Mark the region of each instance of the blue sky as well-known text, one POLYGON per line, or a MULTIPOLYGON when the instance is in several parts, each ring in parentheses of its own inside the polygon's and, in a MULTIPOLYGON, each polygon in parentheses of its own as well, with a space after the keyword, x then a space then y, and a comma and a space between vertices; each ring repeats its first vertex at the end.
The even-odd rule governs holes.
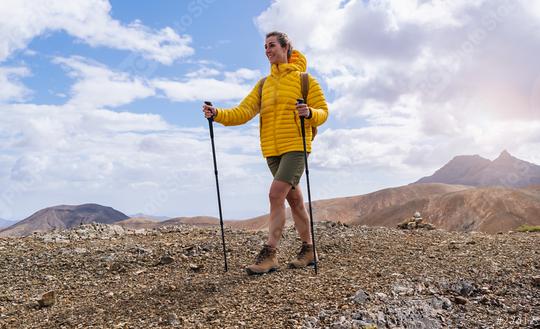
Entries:
MULTIPOLYGON (((269 1, 206 1, 176 1, 140 2, 135 5, 129 1, 111 1, 111 18, 127 24, 136 20, 152 29, 159 29, 170 26, 178 33, 190 35, 193 39, 191 43, 196 55, 181 59, 170 65, 159 65, 159 63, 146 61, 128 50, 122 51, 105 47, 94 47, 83 42, 78 41, 65 32, 59 31, 45 33, 32 39, 27 48, 37 53, 29 56, 22 54, 10 58, 4 64, 11 65, 24 62, 34 74, 21 80, 32 90, 32 100, 38 104, 64 104, 73 80, 64 73, 60 66, 51 62, 51 58, 56 57, 83 56, 104 64, 112 69, 126 70, 148 79, 159 76, 174 79, 201 68, 199 64, 190 62, 201 60, 213 61, 227 66, 228 71, 246 67, 263 71, 267 69, 267 63, 263 53, 256 54, 253 49, 259 46, 262 50, 263 41, 260 33, 255 26, 252 18, 269 6, 269 1), (127 67, 136 62, 137 67, 127 67)), ((128 111, 138 113, 155 113, 161 115, 169 122, 180 125, 191 126, 200 126, 200 117, 197 102, 174 103, 166 99, 154 98, 138 100, 116 108, 115 111, 128 111)))
MULTIPOLYGON (((94 0, 40 2, 42 1, 3 1, 0 5, 0 147, 0 218, 21 219, 46 206, 92 202, 110 206, 129 214, 141 212, 155 215, 184 216, 217 214, 207 123, 200 112, 201 102, 207 99, 224 108, 238 103, 270 68, 263 52, 264 33, 274 29, 288 32, 295 47, 307 55, 309 70, 323 86, 330 108, 330 119, 320 128, 311 159, 313 198, 318 199, 361 194, 387 187, 407 184, 433 172, 457 154, 478 154, 493 159, 504 149, 525 160, 540 164, 540 63, 535 59, 540 50, 540 5, 533 0, 411 1, 298 0, 248 1, 203 0, 181 1, 118 1, 94 0)), ((257 119, 241 127, 215 127, 225 218, 236 219, 259 215, 267 211, 267 191, 272 179, 259 150, 257 119)))

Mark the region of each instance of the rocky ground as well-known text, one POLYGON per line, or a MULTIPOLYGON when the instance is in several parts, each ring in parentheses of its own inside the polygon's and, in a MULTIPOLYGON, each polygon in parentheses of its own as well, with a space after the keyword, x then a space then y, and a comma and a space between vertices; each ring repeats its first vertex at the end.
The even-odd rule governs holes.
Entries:
POLYGON ((333 223, 319 223, 316 230, 320 260, 319 274, 315 275, 313 269, 291 270, 285 267, 300 245, 292 228, 287 231, 279 255, 282 267, 278 272, 256 277, 247 276, 242 268, 252 261, 259 249, 266 233, 227 230, 229 272, 224 274, 219 229, 186 226, 168 227, 153 231, 127 231, 117 226, 89 225, 69 231, 50 233, 15 239, 0 239, 0 328, 152 328, 156 327, 199 328, 540 328, 540 233, 510 233, 491 235, 476 233, 452 233, 440 231, 406 231, 381 228, 349 227, 333 223))

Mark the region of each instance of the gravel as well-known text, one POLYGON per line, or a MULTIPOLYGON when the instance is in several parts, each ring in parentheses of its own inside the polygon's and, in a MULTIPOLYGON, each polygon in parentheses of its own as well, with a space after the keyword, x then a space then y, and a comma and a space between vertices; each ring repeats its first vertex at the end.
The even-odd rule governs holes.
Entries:
POLYGON ((267 233, 226 229, 229 271, 224 274, 220 231, 215 228, 203 228, 184 225, 137 232, 102 224, 84 225, 69 231, 58 231, 21 238, 0 238, 0 328, 333 328, 540 328, 540 233, 509 233, 493 235, 478 233, 460 233, 435 230, 403 230, 341 225, 329 222, 317 223, 316 234, 320 259, 318 276, 312 269, 287 269, 286 262, 293 258, 301 244, 292 228, 286 230, 279 251, 280 271, 260 276, 246 276, 243 267, 253 261, 267 233))

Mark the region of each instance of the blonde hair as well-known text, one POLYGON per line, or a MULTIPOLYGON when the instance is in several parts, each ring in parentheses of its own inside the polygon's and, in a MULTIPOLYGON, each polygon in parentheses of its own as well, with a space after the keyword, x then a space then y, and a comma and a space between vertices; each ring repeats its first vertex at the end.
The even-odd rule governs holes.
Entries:
POLYGON ((287 34, 283 32, 275 31, 273 31, 266 34, 266 38, 268 38, 272 36, 275 36, 280 44, 282 48, 289 46, 289 48, 287 52, 287 58, 290 58, 293 50, 293 47, 291 42, 287 34))

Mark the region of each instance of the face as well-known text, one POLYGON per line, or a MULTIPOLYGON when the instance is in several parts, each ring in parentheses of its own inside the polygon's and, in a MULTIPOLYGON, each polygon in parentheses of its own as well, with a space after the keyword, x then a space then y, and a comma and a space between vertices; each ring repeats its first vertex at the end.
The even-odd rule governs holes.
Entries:
POLYGON ((287 57, 287 53, 288 47, 282 47, 278 41, 276 36, 271 36, 266 39, 265 46, 265 52, 268 59, 271 64, 275 64, 286 63, 288 62, 287 57))

